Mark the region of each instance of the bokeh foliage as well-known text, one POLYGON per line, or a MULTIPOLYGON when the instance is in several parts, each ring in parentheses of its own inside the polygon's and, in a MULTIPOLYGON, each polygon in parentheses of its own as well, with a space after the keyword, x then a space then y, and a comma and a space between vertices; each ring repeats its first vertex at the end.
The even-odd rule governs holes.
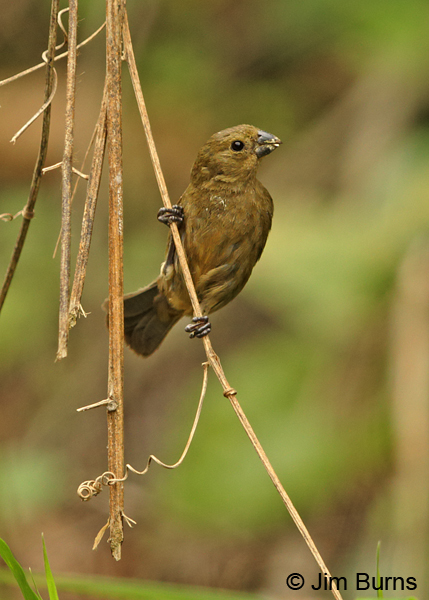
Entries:
MULTIPOLYGON (((416 543, 417 558, 407 544, 421 535, 427 541, 427 511, 414 508, 425 500, 425 487, 413 489, 414 500, 399 507, 395 486, 398 459, 398 430, 392 398, 394 308, 398 297, 398 277, 407 254, 427 244, 429 220, 428 31, 429 5, 421 0, 363 0, 346 3, 339 0, 189 1, 127 2, 142 84, 172 199, 184 190, 196 150, 213 131, 247 121, 281 136, 285 144, 262 165, 260 177, 275 199, 274 226, 265 252, 242 296, 213 318, 213 343, 252 423, 288 492, 327 550, 337 572, 371 568, 375 541, 383 537, 392 569, 420 568, 421 546, 416 543), (405 531, 397 514, 415 511, 416 518, 405 531)), ((58 292, 58 258, 51 260, 59 230, 59 175, 46 176, 22 259, 0 321, 0 372, 2 381, 1 472, 13 474, 0 498, 0 524, 6 539, 19 545, 24 523, 36 545, 41 525, 70 537, 66 549, 59 543, 51 561, 54 569, 107 572, 107 546, 89 562, 77 558, 78 553, 89 554, 92 539, 104 520, 105 499, 78 506, 73 493, 79 482, 104 471, 105 430, 102 413, 75 416, 75 408, 101 399, 105 392, 107 341, 100 305, 107 293, 106 190, 102 191, 83 307, 92 314, 71 333, 70 358, 54 366, 58 292)), ((140 523, 127 537, 124 560, 117 573, 176 581, 285 593, 279 582, 297 563, 302 547, 280 502, 213 377, 195 442, 184 465, 175 472, 151 471, 145 479, 130 478, 126 512, 140 523)), ((128 353, 126 367, 126 460, 141 469, 151 451, 172 462, 180 454, 198 397, 203 356, 198 342, 188 342, 181 323, 154 357, 144 362, 128 353)), ((164 251, 166 232, 153 218, 160 203, 127 73, 124 69, 125 285, 129 292, 156 277, 164 251)), ((1 90, 4 121, 0 128, 2 165, 1 212, 17 212, 25 202, 37 131, 10 148, 7 141, 38 104, 31 91, 41 83, 34 74, 28 81, 1 90)), ((33 63, 44 47, 49 3, 24 0, 5 8, 5 29, 0 33, 1 73, 4 77, 33 63)), ((100 38, 80 53, 77 163, 82 159, 101 98, 104 49, 100 38)), ((104 5, 81 0, 80 38, 89 34, 103 18, 104 5)), ((60 161, 63 99, 60 91, 54 114, 50 162, 60 161)), ((1 266, 4 271, 19 225, 0 223, 1 266)), ((78 239, 82 193, 74 203, 75 247, 78 239)), ((22 562, 38 564, 29 548, 22 562)), ((313 573, 309 558, 297 565, 313 573)))

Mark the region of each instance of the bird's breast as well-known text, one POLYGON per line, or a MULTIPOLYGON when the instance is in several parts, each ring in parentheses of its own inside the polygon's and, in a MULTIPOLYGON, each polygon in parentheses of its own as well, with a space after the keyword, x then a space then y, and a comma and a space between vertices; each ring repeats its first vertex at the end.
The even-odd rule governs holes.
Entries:
POLYGON ((231 198, 224 195, 212 195, 208 204, 195 211, 189 211, 185 217, 186 229, 184 240, 186 251, 193 274, 196 279, 210 271, 226 264, 231 264, 245 259, 252 260, 254 247, 264 235, 262 218, 257 206, 248 199, 231 198))
POLYGON ((206 207, 206 211, 209 212, 211 208, 211 210, 213 210, 217 211, 218 210, 223 211, 227 210, 228 206, 228 203, 226 197, 221 195, 216 194, 212 194, 209 199, 210 203, 210 207, 206 207))

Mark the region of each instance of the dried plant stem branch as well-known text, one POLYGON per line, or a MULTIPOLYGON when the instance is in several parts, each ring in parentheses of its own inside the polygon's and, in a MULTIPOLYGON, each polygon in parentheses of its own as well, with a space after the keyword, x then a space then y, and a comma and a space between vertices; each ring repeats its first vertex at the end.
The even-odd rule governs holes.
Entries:
POLYGON ((107 91, 105 86, 101 108, 96 128, 94 150, 91 170, 90 172, 81 230, 81 235, 71 295, 69 311, 69 327, 73 327, 76 323, 77 318, 81 307, 81 298, 85 280, 93 228, 96 207, 101 178, 106 142, 106 117, 107 91))
MULTIPOLYGON (((136 98, 149 148, 150 155, 163 202, 165 207, 171 208, 171 203, 159 159, 151 129, 148 115, 138 74, 130 33, 127 15, 125 15, 123 36, 125 53, 136 98)), ((195 316, 202 316, 202 312, 200 307, 195 289, 193 284, 191 274, 186 259, 182 250, 184 260, 180 262, 184 278, 190 297, 195 316)), ((179 231, 177 226, 174 222, 170 228, 177 249, 182 247, 179 231)))
POLYGON ((167 188, 161 167, 154 140, 151 129, 137 69, 131 38, 127 14, 125 13, 123 31, 123 35, 125 58, 128 64, 133 87, 136 97, 139 110, 141 117, 144 130, 149 148, 150 156, 159 188, 161 193, 162 199, 166 207, 171 208, 171 204, 167 188))
POLYGON ((31 125, 46 109, 51 103, 56 93, 57 87, 57 74, 54 68, 53 73, 53 84, 51 93, 49 97, 38 110, 20 129, 10 140, 11 143, 15 144, 18 139, 31 125))
POLYGON ((59 360, 67 356, 68 333, 69 329, 68 318, 70 283, 71 230, 71 206, 73 162, 74 128, 76 84, 77 38, 78 10, 78 0, 69 0, 69 17, 68 44, 69 50, 67 64, 66 102, 65 119, 65 138, 62 165, 62 200, 61 243, 60 286, 59 329, 58 349, 56 359, 59 360))
MULTIPOLYGON (((124 472, 123 403, 123 344, 124 328, 123 305, 123 181, 122 158, 122 114, 121 73, 122 25, 125 8, 125 0, 107 0, 106 34, 107 90, 107 141, 109 168, 109 365, 108 398, 114 401, 117 410, 107 411, 108 429, 108 469, 118 477, 122 477, 124 472)), ((110 544, 112 555, 116 560, 120 560, 123 537, 123 524, 122 519, 124 503, 123 482, 110 486, 109 520, 110 534, 110 544)))
MULTIPOLYGON (((46 167, 42 170, 43 174, 47 173, 47 172, 55 170, 61 167, 62 167, 62 161, 60 162, 46 167)), ((89 176, 74 167, 72 167, 72 172, 77 175, 81 178, 87 180, 89 179, 89 176)), ((75 190, 76 188, 76 184, 74 189, 75 190)))
MULTIPOLYGON (((1 81, 0 82, 0 87, 6 85, 15 81, 44 67, 46 63, 44 61, 32 67, 1 81)), ((80 49, 94 39, 102 30, 105 26, 104 22, 96 31, 87 38, 77 45, 76 49, 80 49)), ((68 56, 68 51, 66 51, 54 57, 54 62, 64 58, 68 56)), ((60 49, 64 45, 63 41, 56 49, 60 49)))
MULTIPOLYGON (((236 392, 229 384, 224 373, 219 359, 212 347, 209 336, 205 336, 203 340, 207 358, 223 388, 224 394, 230 401, 251 442, 282 499, 287 509, 313 555, 323 574, 330 576, 329 570, 323 560, 306 527, 281 483, 239 403, 236 397, 236 392)), ((146 136, 153 165, 164 205, 169 208, 171 204, 151 131, 148 115, 145 105, 137 70, 132 45, 128 23, 125 19, 124 26, 124 44, 126 56, 146 136)), ((195 316, 202 316, 201 310, 177 226, 174 222, 170 227, 183 275, 191 300, 195 316)), ((332 581, 332 592, 336 600, 342 600, 341 595, 332 581)))
MULTIPOLYGON (((34 115, 29 119, 11 139, 11 143, 15 144, 19 138, 45 110, 51 103, 56 93, 57 87, 57 74, 54 69, 54 80, 52 92, 50 96, 34 115)), ((70 7, 60 10, 58 16, 58 24, 64 35, 64 41, 56 47, 56 51, 60 49, 68 42, 68 33, 64 26, 62 19, 63 14, 70 11, 70 7)), ((24 75, 25 75, 35 70, 46 63, 46 51, 42 54, 43 62, 41 64, 0 82, 0 86, 13 81, 24 75)), ((81 46, 88 42, 95 34, 80 44, 81 46)), ((54 58, 54 60, 64 56, 68 56, 68 52, 54 58)))
MULTIPOLYGON (((148 472, 151 462, 154 461, 159 465, 167 469, 175 469, 183 463, 193 439, 199 420, 207 388, 208 380, 208 370, 209 362, 203 363, 204 373, 202 388, 193 424, 184 449, 179 459, 173 464, 168 464, 163 462, 154 455, 149 456, 145 469, 142 472, 137 470, 129 464, 126 465, 126 475, 119 481, 124 481, 127 479, 129 471, 130 471, 138 475, 143 475, 148 472)), ((109 480, 109 485, 119 480, 109 480)))
POLYGON ((68 41, 68 32, 64 24, 63 23, 62 18, 64 14, 69 12, 70 8, 69 6, 59 11, 58 18, 58 24, 62 32, 64 37, 63 41, 57 48, 57 50, 64 46, 68 41))
POLYGON ((103 399, 103 400, 85 406, 77 409, 76 408, 77 412, 83 412, 96 408, 109 405, 109 403, 111 404, 113 411, 116 407, 116 405, 109 399, 103 399))
POLYGON ((54 164, 47 167, 44 167, 42 171, 43 175, 47 173, 48 172, 55 170, 62 167, 62 161, 59 162, 54 164))
POLYGON ((256 435, 247 418, 236 397, 234 391, 230 389, 223 394, 230 400, 232 406, 265 468, 295 524, 301 534, 319 567, 323 575, 329 577, 333 596, 338 600, 342 600, 342 597, 326 565, 302 519, 280 481, 256 435))
MULTIPOLYGON (((289 496, 282 485, 253 429, 236 397, 236 391, 232 388, 227 380, 220 362, 219 358, 214 351, 207 335, 203 340, 206 353, 211 365, 223 388, 225 397, 229 399, 232 406, 265 468, 293 520, 313 555, 323 574, 332 577, 310 534, 289 496)), ((332 593, 337 600, 341 600, 341 595, 332 580, 332 593)))
MULTIPOLYGON (((98 121, 94 128, 90 141, 87 148, 81 165, 81 169, 83 170, 91 149, 94 142, 98 127, 98 121)), ((72 204, 80 181, 81 177, 76 179, 71 198, 71 204, 72 204)), ((62 230, 60 227, 60 230, 55 248, 53 254, 53 258, 55 258, 61 239, 62 230)), ((47 167, 43 170, 43 174, 58 167, 62 167, 62 161, 56 165, 52 165, 51 167, 47 167)), ((73 172, 79 174, 79 171, 73 167, 73 172)), ((83 178, 87 179, 86 174, 83 178)))
MULTIPOLYGON (((42 171, 45 162, 47 151, 50 126, 50 118, 51 108, 49 104, 45 110, 43 118, 41 138, 39 152, 33 174, 28 200, 25 208, 23 212, 23 218, 20 230, 0 293, 0 312, 4 303, 20 257, 34 210, 40 186, 42 171)), ((53 65, 55 52, 57 29, 57 19, 59 7, 59 0, 52 0, 51 9, 48 48, 46 55, 46 68, 45 101, 49 98, 52 92, 54 79, 54 69, 53 65)))
MULTIPOLYGON (((206 394, 208 381, 208 372, 209 362, 203 363, 204 372, 202 388, 196 412, 190 433, 184 449, 179 459, 173 464, 168 464, 163 462, 154 455, 149 456, 145 469, 141 471, 137 470, 129 464, 126 465, 124 477, 117 479, 113 473, 108 471, 99 476, 94 480, 89 480, 82 483, 78 488, 77 493, 84 502, 99 494, 102 490, 102 486, 112 485, 119 482, 124 482, 128 477, 130 471, 138 475, 145 475, 148 471, 152 461, 167 469, 174 469, 182 464, 187 454, 193 439, 198 424, 202 409, 203 402, 206 394)), ((79 413, 88 410, 109 404, 109 398, 99 402, 77 409, 79 413)), ((99 535, 96 539, 98 546, 99 540, 99 535)), ((122 517, 126 518, 124 513, 122 517)))
MULTIPOLYGON (((52 87, 52 91, 50 96, 39 109, 20 129, 11 139, 11 143, 15 144, 19 138, 45 110, 51 103, 56 93, 58 81, 56 70, 54 68, 54 79, 52 87)), ((59 11, 57 18, 58 25, 63 33, 64 37, 63 41, 55 47, 55 51, 59 50, 67 43, 68 35, 61 18, 64 14, 69 11, 69 6, 59 11)), ((0 86, 10 82, 31 71, 32 69, 23 72, 1 82, 0 81, 0 86)), ((43 66, 46 62, 46 55, 47 51, 43 51, 42 56, 43 61, 39 66, 43 66)), ((53 57, 55 62, 57 57, 53 57)))

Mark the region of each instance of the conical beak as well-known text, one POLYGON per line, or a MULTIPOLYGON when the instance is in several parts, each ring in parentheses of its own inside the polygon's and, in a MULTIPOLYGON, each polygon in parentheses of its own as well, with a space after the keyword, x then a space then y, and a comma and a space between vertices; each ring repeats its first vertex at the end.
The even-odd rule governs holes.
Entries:
POLYGON ((256 155, 260 158, 269 154, 277 148, 282 143, 280 139, 272 134, 271 134, 261 130, 258 131, 257 146, 255 150, 256 155))

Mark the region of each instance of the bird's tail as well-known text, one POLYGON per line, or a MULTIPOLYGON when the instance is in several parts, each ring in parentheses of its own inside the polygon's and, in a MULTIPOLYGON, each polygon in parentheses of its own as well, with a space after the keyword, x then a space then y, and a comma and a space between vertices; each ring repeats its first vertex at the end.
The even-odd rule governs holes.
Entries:
POLYGON ((167 334, 177 321, 181 318, 182 314, 170 308, 165 297, 160 294, 157 285, 156 281, 146 287, 133 293, 124 296, 124 335, 126 344, 133 349, 136 353, 145 357, 151 355, 159 346, 167 334))

